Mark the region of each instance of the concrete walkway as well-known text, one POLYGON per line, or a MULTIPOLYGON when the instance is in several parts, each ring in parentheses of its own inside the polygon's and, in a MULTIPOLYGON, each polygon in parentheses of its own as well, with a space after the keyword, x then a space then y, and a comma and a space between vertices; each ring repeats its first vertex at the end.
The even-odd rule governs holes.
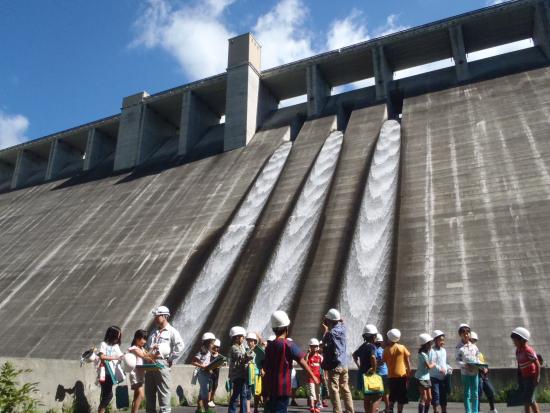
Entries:
MULTIPOLYGON (((498 413, 518 413, 523 412, 523 407, 508 407, 504 404, 497 404, 496 406, 498 413)), ((464 412, 464 407, 462 403, 450 403, 447 409, 448 413, 460 413, 464 412)), ((195 407, 180 407, 172 409, 173 413, 195 413, 195 407)), ((307 408, 303 406, 304 401, 299 401, 301 406, 295 407, 289 407, 289 412, 294 412, 303 413, 310 412, 307 408)), ((406 405, 403 413, 417 413, 417 402, 406 405)), ((355 407, 357 413, 360 413, 364 412, 362 401, 354 401, 355 407)), ((227 413, 227 406, 219 406, 215 408, 217 413, 227 413)), ((541 406, 541 412, 546 412, 550 411, 550 405, 545 404, 541 406)), ((488 405, 482 403, 482 413, 488 413, 488 405)), ((329 413, 333 410, 327 408, 322 410, 322 412, 329 413)))

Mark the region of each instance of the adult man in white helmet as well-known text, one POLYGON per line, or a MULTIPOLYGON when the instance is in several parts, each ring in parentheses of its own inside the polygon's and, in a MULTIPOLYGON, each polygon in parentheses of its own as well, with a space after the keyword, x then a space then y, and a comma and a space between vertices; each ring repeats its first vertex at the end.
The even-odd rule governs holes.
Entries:
POLYGON ((146 413, 156 413, 156 399, 158 394, 159 405, 161 413, 167 413, 171 412, 171 396, 170 389, 172 382, 170 368, 181 356, 183 352, 184 344, 179 332, 169 324, 168 320, 170 316, 170 311, 166 306, 161 306, 152 311, 155 327, 149 336, 146 346, 147 351, 158 354, 157 361, 164 365, 163 369, 147 371, 145 375, 145 385, 146 413))
POLYGON ((265 411, 271 413, 286 413, 288 407, 289 399, 292 394, 291 375, 292 366, 294 361, 298 362, 314 383, 319 384, 319 380, 310 369, 305 359, 305 355, 296 344, 288 339, 288 333, 290 324, 290 320, 287 314, 283 311, 278 310, 273 313, 271 317, 271 323, 272 329, 276 336, 275 340, 269 342, 267 346, 262 370, 263 374, 262 395, 269 399, 265 407, 265 411))
POLYGON ((340 392, 342 392, 346 412, 350 413, 354 413, 353 401, 348 382, 349 379, 347 366, 348 364, 346 330, 339 311, 336 309, 330 309, 326 314, 322 323, 323 335, 323 358, 322 369, 327 372, 328 376, 329 391, 334 413, 342 413, 341 405, 340 392))

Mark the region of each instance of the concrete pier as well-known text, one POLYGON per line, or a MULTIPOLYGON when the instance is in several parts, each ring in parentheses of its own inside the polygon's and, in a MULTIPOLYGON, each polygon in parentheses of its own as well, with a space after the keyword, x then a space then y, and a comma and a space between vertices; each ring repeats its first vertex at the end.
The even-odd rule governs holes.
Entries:
POLYGON ((12 165, 6 162, 2 161, 0 161, 0 191, 9 188, 11 185, 11 181, 13 177, 14 167, 14 165, 12 165))
POLYGON ((17 161, 13 174, 11 187, 13 189, 17 189, 23 186, 41 182, 41 181, 45 180, 47 167, 48 167, 48 155, 29 150, 22 150, 18 152, 17 161))
POLYGON ((327 100, 331 93, 331 88, 324 78, 319 65, 314 64, 307 67, 306 74, 307 98, 307 112, 309 117, 319 116, 322 112, 327 100))
POLYGON ((452 55, 455 65, 457 79, 459 83, 468 80, 470 76, 464 41, 463 33, 461 25, 455 25, 450 27, 449 28, 449 33, 452 51, 452 55))
POLYGON ((103 161, 114 155, 116 147, 116 140, 108 136, 106 133, 102 132, 97 128, 92 128, 88 132, 84 163, 83 166, 83 171, 88 171, 95 167, 103 161))
POLYGON ((59 139, 52 143, 46 171, 45 178, 47 180, 55 179, 64 176, 69 176, 78 172, 82 171, 83 165, 83 153, 63 140, 59 139))
POLYGON ((179 134, 178 155, 188 155, 200 139, 206 133, 209 128, 220 123, 220 116, 211 110, 206 103, 191 90, 185 90, 182 95, 182 107, 180 129, 179 134))
POLYGON ((393 79, 393 71, 386 57, 383 46, 372 48, 372 58, 373 62, 376 92, 376 96, 377 100, 382 101, 388 97, 390 83, 393 79))
POLYGON ((535 10, 535 17, 533 39, 536 45, 540 47, 543 51, 547 59, 550 60, 550 4, 547 2, 541 2, 536 5, 535 10))

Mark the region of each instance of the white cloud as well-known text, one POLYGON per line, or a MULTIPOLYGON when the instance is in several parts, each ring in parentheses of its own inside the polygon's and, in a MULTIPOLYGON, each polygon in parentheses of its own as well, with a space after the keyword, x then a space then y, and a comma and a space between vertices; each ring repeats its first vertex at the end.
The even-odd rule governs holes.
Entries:
POLYGON ((380 37, 395 33, 401 31, 408 29, 411 26, 404 25, 400 25, 398 22, 399 16, 395 14, 390 14, 386 19, 386 23, 379 27, 374 30, 374 37, 380 37))
POLYGON ((262 45, 262 68, 264 69, 277 66, 286 63, 308 57, 315 53, 312 46, 312 35, 304 29, 305 21, 309 11, 301 0, 281 0, 269 11, 265 14, 259 17, 252 31, 262 45))
POLYGON ((0 110, 0 149, 16 145, 29 139, 24 135, 28 128, 29 122, 25 116, 19 114, 11 115, 0 110))
POLYGON ((227 40, 235 35, 223 23, 222 16, 223 10, 231 4, 234 0, 210 0, 202 5, 186 5, 176 8, 173 3, 166 0, 150 0, 143 14, 135 23, 136 28, 140 34, 131 45, 135 47, 140 45, 150 48, 160 47, 173 56, 178 62, 182 70, 193 79, 198 79, 223 72, 227 64, 227 40))
POLYGON ((327 35, 326 45, 328 50, 333 50, 361 42, 369 39, 369 37, 366 25, 362 24, 361 20, 365 21, 361 12, 355 9, 344 19, 335 20, 331 23, 329 31, 327 35))

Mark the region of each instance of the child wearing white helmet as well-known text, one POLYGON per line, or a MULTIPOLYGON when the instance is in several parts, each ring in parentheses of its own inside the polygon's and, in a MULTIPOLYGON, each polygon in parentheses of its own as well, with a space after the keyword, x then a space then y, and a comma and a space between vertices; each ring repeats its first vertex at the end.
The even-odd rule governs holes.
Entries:
MULTIPOLYGON (((478 411, 481 411, 481 398, 484 392, 490 407, 490 413, 499 413, 495 408, 495 390, 492 384, 489 379, 489 369, 485 367, 479 369, 478 379, 479 383, 478 388, 478 411)), ((471 334, 471 342, 477 346, 479 340, 478 336, 476 332, 472 331, 471 334)), ((481 351, 479 355, 479 360, 481 363, 485 363, 485 359, 481 351)))
POLYGON ((364 405, 365 413, 376 413, 378 410, 378 406, 382 396, 382 392, 378 393, 375 392, 367 394, 368 389, 363 387, 363 376, 375 374, 377 370, 376 347, 374 343, 378 332, 377 328, 371 324, 367 324, 363 331, 363 335, 364 343, 352 353, 353 359, 359 370, 360 386, 365 393, 364 396, 364 405))
POLYGON ((263 341, 259 335, 253 332, 249 332, 246 337, 246 341, 250 352, 253 352, 254 356, 249 365, 250 370, 249 379, 249 383, 254 400, 254 413, 258 413, 258 409, 262 401, 261 398, 261 389, 262 381, 260 372, 265 358, 265 346, 263 341))
POLYGON ((384 389, 384 393, 382 397, 384 404, 384 411, 389 411, 390 404, 389 399, 389 390, 388 371, 387 364, 383 361, 383 356, 385 345, 384 340, 382 334, 378 333, 375 340, 376 349, 377 369, 377 374, 381 376, 383 381, 384 389))
MULTIPOLYGON (((208 406, 211 408, 217 407, 214 401, 216 392, 218 387, 219 379, 220 368, 224 363, 223 362, 218 366, 213 368, 211 372, 210 380, 209 385, 209 401, 208 406)), ((215 339, 212 345, 211 350, 211 360, 215 360, 220 357, 220 353, 219 353, 221 345, 221 341, 219 339, 215 339)))
POLYGON ((461 378, 463 387, 464 403, 466 413, 478 413, 478 387, 479 383, 478 374, 478 369, 474 364, 479 362, 479 351, 476 345, 471 342, 471 327, 467 324, 461 324, 458 330, 461 340, 456 347, 456 360, 461 370, 461 378))
POLYGON ((410 360, 410 351, 403 345, 398 343, 401 337, 401 332, 395 328, 388 331, 387 336, 389 342, 388 346, 384 349, 383 359, 386 363, 388 367, 389 395, 390 403, 390 411, 393 411, 393 407, 397 402, 398 409, 398 413, 402 413, 404 405, 408 403, 407 390, 407 380, 411 373, 410 360))
POLYGON ((204 413, 208 410, 209 396, 209 385, 211 376, 211 372, 208 368, 211 360, 211 351, 213 343, 215 340, 215 336, 212 332, 207 332, 202 335, 200 351, 195 355, 190 363, 198 369, 197 376, 197 380, 199 384, 199 391, 197 411, 200 413, 204 413))
POLYGON ((308 393, 310 412, 313 413, 319 413, 320 409, 317 406, 321 399, 321 390, 320 386, 321 380, 321 365, 323 358, 319 351, 320 349, 320 344, 318 338, 311 338, 309 344, 309 350, 307 354, 306 359, 309 367, 313 373, 318 379, 320 383, 315 383, 310 377, 308 380, 308 393))
POLYGON ((519 372, 520 389, 522 389, 522 397, 524 405, 525 413, 533 412, 534 413, 540 413, 540 409, 535 396, 535 390, 540 381, 541 365, 536 352, 528 343, 531 336, 530 332, 525 327, 516 327, 511 334, 511 338, 516 348, 516 356, 519 372))
POLYGON ((435 365, 430 370, 430 377, 432 397, 432 404, 434 409, 434 413, 446 413, 447 405, 447 396, 449 389, 449 385, 447 376, 452 370, 447 362, 447 356, 445 347, 445 335, 443 331, 439 330, 435 330, 432 334, 434 341, 434 345, 430 353, 430 361, 435 365))
POLYGON ((297 362, 315 383, 319 382, 318 378, 312 372, 305 359, 305 355, 293 341, 287 340, 290 323, 290 319, 284 311, 277 310, 271 315, 271 323, 272 329, 277 338, 267 344, 263 369, 262 395, 268 399, 264 411, 274 413, 286 413, 288 408, 289 399, 292 394, 291 381, 291 373, 293 361, 297 362))
POLYGON ((240 402, 240 413, 247 413, 247 401, 251 398, 248 382, 248 365, 254 356, 249 353, 248 354, 244 345, 246 331, 243 327, 237 326, 231 327, 230 334, 232 344, 229 357, 229 378, 231 385, 232 391, 228 408, 229 413, 236 413, 238 398, 240 402))
POLYGON ((418 336, 418 346, 419 344, 417 367, 415 374, 415 377, 418 382, 420 398, 418 408, 418 413, 428 413, 429 411, 432 399, 431 391, 430 370, 435 367, 435 363, 431 362, 431 350, 433 339, 431 335, 427 333, 423 333, 418 336))

